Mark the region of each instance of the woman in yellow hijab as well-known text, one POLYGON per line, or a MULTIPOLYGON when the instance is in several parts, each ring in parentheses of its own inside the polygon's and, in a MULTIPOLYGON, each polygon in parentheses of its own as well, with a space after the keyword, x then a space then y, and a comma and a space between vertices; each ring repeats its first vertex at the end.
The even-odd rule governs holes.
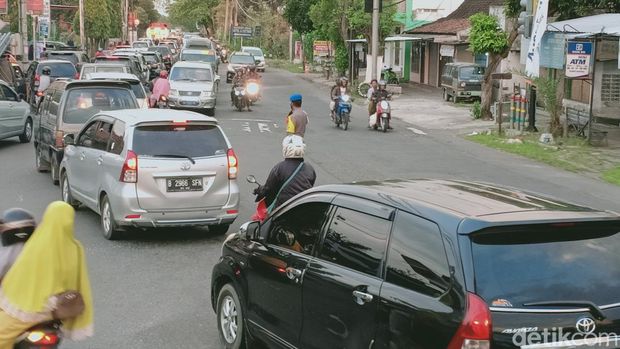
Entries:
POLYGON ((55 295, 72 290, 80 293, 84 302, 84 311, 77 317, 62 321, 64 338, 77 340, 92 336, 93 330, 93 312, 91 291, 83 247, 74 237, 73 231, 75 211, 71 206, 63 202, 57 201, 48 206, 40 224, 26 244, 15 262, 0 285, 0 349, 12 348, 16 338, 29 328, 41 322, 51 320, 55 302, 55 295))

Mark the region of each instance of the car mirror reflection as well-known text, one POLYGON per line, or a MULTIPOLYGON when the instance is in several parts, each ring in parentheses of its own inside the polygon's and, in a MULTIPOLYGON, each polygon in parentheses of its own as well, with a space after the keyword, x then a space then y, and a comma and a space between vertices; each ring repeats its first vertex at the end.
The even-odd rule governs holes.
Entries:
POLYGON ((240 228, 240 230, 241 236, 247 240, 255 240, 258 234, 260 223, 259 221, 250 221, 252 222, 247 222, 243 224, 240 228))

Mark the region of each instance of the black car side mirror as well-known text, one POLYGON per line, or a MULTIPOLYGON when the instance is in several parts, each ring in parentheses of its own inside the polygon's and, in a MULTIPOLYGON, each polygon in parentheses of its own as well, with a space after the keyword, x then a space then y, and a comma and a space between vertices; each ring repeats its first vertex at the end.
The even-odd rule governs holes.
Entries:
POLYGON ((75 136, 72 134, 66 134, 63 138, 64 145, 66 146, 71 145, 75 145, 75 136))
POLYGON ((258 221, 250 221, 252 222, 247 222, 243 224, 240 228, 240 232, 241 236, 247 240, 254 240, 257 238, 260 226, 260 222, 258 221))

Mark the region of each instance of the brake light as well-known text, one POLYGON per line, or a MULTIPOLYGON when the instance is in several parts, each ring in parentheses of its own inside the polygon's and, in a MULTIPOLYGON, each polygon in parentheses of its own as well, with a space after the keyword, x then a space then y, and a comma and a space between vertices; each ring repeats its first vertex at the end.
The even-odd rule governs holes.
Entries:
POLYGON ((133 151, 129 150, 127 153, 126 157, 120 176, 120 181, 127 183, 137 183, 138 167, 138 160, 137 156, 133 151))
POLYGON ((490 311, 484 300, 472 293, 467 293, 467 303, 465 316, 459 328, 447 347, 449 349, 489 349, 492 332, 492 324, 490 311))
POLYGON ((125 219, 140 219, 141 217, 141 215, 137 214, 129 214, 131 215, 126 215, 125 219))
MULTIPOLYGON (((187 121, 185 120, 175 120, 171 123, 175 126, 185 126, 187 125, 187 121)), ((167 99, 164 95, 160 96, 160 100, 162 101, 166 101, 167 99)))
POLYGON ((238 214, 239 211, 237 210, 227 210, 226 213, 229 214, 238 214))
POLYGON ((58 344, 59 340, 58 335, 54 333, 47 333, 40 331, 31 331, 27 337, 27 340, 32 343, 39 345, 54 345, 58 344))
POLYGON ((64 132, 62 131, 56 131, 55 134, 55 146, 58 148, 63 148, 64 146, 64 132))
POLYGON ((228 163, 228 175, 229 179, 235 179, 237 178, 238 170, 238 160, 235 153, 233 149, 229 149, 227 153, 228 163))

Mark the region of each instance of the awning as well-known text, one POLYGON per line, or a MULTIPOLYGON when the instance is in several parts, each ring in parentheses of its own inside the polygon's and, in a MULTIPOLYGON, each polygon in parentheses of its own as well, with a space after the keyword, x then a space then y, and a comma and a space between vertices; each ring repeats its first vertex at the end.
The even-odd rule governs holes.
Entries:
POLYGON ((417 36, 409 36, 400 35, 396 36, 387 37, 383 40, 386 42, 397 42, 412 41, 421 40, 421 38, 417 36))
POLYGON ((574 19, 550 23, 547 24, 547 32, 559 32, 577 34, 585 34, 589 35, 600 34, 614 36, 620 36, 620 14, 612 13, 614 14, 603 14, 578 18, 574 19))

